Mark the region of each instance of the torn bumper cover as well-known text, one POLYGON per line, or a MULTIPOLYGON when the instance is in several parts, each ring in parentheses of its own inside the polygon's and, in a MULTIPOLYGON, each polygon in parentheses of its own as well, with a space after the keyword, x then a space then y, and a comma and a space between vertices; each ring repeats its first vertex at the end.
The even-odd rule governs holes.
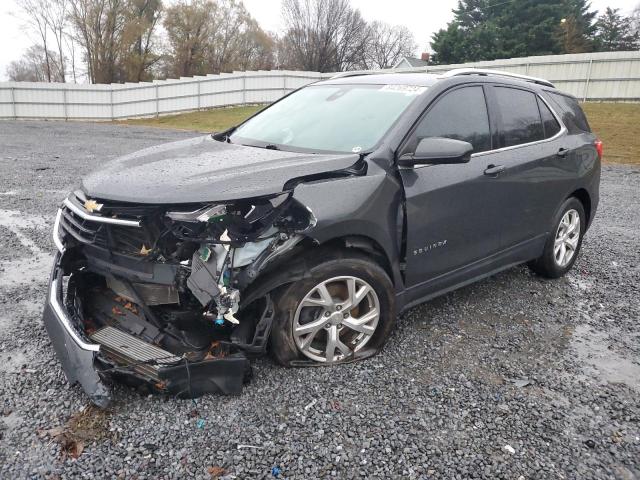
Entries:
POLYGON ((218 392, 226 394, 239 394, 250 370, 249 360, 240 352, 223 358, 215 358, 199 361, 190 361, 185 357, 177 357, 149 344, 141 349, 142 340, 111 327, 106 327, 87 337, 67 308, 70 299, 65 298, 64 286, 65 278, 62 264, 64 253, 57 253, 50 281, 47 300, 43 315, 44 324, 68 382, 80 384, 93 403, 103 408, 109 405, 112 396, 107 382, 110 375, 127 376, 136 383, 145 381, 160 391, 182 397, 196 397, 209 392, 218 392))
POLYGON ((79 383, 93 402, 100 407, 106 407, 110 401, 110 394, 108 389, 102 381, 95 367, 95 359, 100 349, 99 345, 91 343, 81 337, 81 335, 71 323, 71 319, 64 307, 62 295, 63 277, 60 265, 62 254, 58 253, 55 258, 53 270, 50 279, 48 296, 43 315, 44 324, 67 379, 72 384, 79 383))
POLYGON ((104 406, 109 402, 108 379, 113 377, 141 387, 178 396, 195 397, 207 393, 239 394, 250 373, 249 357, 265 354, 274 314, 269 289, 256 294, 253 282, 304 239, 299 233, 315 224, 313 214, 286 193, 273 197, 241 200, 224 204, 190 205, 169 205, 126 204, 86 198, 79 190, 65 199, 56 217, 53 236, 57 249, 44 321, 69 382, 79 383, 97 405, 104 406), (242 297, 250 290, 254 293, 242 302, 242 297))

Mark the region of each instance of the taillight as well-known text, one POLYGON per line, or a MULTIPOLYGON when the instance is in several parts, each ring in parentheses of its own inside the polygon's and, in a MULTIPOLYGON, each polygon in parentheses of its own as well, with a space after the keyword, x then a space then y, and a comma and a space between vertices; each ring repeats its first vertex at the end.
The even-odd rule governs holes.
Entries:
POLYGON ((598 154, 599 159, 601 160, 603 156, 603 142, 600 140, 596 140, 594 144, 598 154))

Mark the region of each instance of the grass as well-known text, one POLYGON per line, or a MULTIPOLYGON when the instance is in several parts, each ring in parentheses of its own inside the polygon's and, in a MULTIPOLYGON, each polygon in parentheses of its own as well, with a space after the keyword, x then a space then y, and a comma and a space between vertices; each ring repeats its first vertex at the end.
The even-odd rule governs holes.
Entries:
POLYGON ((132 125, 139 125, 173 129, 190 130, 208 133, 211 132, 222 131, 232 126, 236 125, 257 111, 263 108, 263 104, 254 106, 248 106, 220 108, 174 115, 161 116, 157 118, 144 118, 119 121, 117 123, 132 125))
MULTIPOLYGON (((583 106, 593 131, 604 143, 604 161, 612 163, 623 163, 640 165, 640 104, 622 103, 585 103, 583 106)), ((220 108, 208 110, 154 118, 125 120, 119 123, 208 132, 221 131, 240 122, 263 107, 261 106, 243 106, 241 107, 220 108)))
POLYGON ((620 163, 640 165, 640 104, 628 103, 583 103, 583 108, 588 118, 592 130, 604 143, 604 161, 610 163, 620 163))

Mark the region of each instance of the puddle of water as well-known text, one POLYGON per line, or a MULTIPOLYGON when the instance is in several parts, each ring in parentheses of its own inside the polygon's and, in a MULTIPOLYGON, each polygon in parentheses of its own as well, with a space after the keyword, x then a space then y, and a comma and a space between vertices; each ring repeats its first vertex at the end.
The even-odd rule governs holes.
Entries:
POLYGON ((25 234, 21 230, 27 228, 50 229, 44 216, 26 215, 16 210, 0 210, 0 225, 7 227, 14 233, 22 244, 30 250, 30 255, 25 257, 3 263, 0 273, 0 287, 13 287, 33 283, 43 282, 47 280, 51 267, 53 258, 51 254, 44 252, 25 234))
POLYGON ((582 324, 576 327, 571 340, 571 348, 578 362, 582 364, 586 374, 593 376, 604 382, 625 384, 636 391, 640 391, 640 365, 625 357, 614 350, 609 349, 610 342, 607 338, 607 334, 593 329, 587 325, 582 324))
POLYGON ((4 353, 0 354, 0 372, 13 373, 19 372, 23 365, 29 364, 27 358, 22 352, 14 351, 4 353))
POLYGON ((53 263, 53 256, 49 254, 39 253, 30 257, 8 262, 4 262, 0 274, 0 288, 10 288, 22 285, 42 283, 47 282, 53 263))
POLYGON ((35 228, 39 227, 44 228, 48 228, 47 219, 43 216, 25 214, 16 210, 0 210, 0 225, 3 225, 12 230, 23 228, 35 228))

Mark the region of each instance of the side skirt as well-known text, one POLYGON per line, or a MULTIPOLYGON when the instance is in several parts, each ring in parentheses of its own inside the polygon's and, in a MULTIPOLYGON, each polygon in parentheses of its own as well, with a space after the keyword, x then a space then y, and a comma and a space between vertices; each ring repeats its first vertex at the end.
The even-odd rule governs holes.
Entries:
POLYGON ((400 314, 417 305, 432 299, 496 274, 537 257, 542 253, 548 234, 545 233, 471 264, 460 268, 406 289, 397 296, 398 312, 400 314))

